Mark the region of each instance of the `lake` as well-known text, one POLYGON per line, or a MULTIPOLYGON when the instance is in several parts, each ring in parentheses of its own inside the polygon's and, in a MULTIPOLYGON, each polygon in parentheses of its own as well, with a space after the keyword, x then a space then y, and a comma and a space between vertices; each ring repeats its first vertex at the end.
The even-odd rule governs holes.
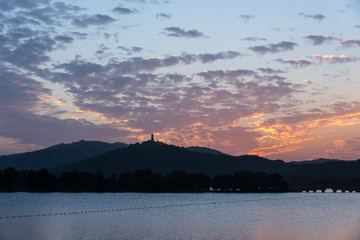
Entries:
POLYGON ((145 193, 0 193, 0 240, 15 239, 133 239, 266 239, 285 239, 289 240, 298 239, 322 239, 331 240, 360 239, 360 193, 284 193, 278 194, 262 193, 258 194, 218 193, 160 193, 155 194, 145 193))

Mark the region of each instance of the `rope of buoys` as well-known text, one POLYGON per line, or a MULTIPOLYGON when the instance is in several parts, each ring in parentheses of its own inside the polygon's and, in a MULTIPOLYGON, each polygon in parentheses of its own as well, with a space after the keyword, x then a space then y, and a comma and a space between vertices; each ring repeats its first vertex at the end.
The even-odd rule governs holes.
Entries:
MULTIPOLYGON (((80 214, 98 213, 111 212, 132 211, 139 210, 152 209, 171 208, 180 207, 197 206, 204 205, 223 204, 236 203, 240 202, 263 201, 269 201, 287 199, 291 198, 295 198, 296 197, 288 197, 286 198, 272 198, 250 199, 235 200, 227 201, 217 201, 197 203, 172 204, 168 205, 152 206, 136 207, 116 209, 91 210, 75 211, 70 212, 50 213, 32 214, 26 215, 22 215, 6 216, 4 217, 0 216, 0 220, 5 219, 28 218, 36 217, 55 216, 60 216, 80 214)), ((299 198, 298 195, 296 198, 299 198)), ((310 196, 307 196, 307 198, 310 197, 310 196)))

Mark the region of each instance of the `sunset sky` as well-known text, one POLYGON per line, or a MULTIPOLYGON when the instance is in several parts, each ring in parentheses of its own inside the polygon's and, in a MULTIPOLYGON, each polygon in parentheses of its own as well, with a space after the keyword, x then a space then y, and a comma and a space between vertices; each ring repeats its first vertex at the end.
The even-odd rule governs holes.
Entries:
POLYGON ((68 143, 79 139, 132 143, 148 140, 152 131, 158 140, 180 146, 200 146, 213 148, 233 155, 253 154, 288 161, 307 160, 319 158, 359 159, 360 153, 360 0, 277 1, 199 0, 101 0, 72 0, 66 1, 36 0, 0 1, 0 155, 36 150, 63 142, 68 143))

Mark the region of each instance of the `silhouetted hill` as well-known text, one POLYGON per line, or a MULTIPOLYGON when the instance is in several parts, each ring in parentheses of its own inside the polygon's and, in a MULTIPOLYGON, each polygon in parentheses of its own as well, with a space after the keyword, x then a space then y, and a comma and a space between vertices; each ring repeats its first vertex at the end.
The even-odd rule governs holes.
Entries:
POLYGON ((202 173, 212 177, 221 174, 229 174, 245 170, 253 172, 263 172, 270 174, 277 172, 282 175, 291 187, 297 187, 308 186, 312 184, 338 184, 360 186, 360 160, 354 161, 322 160, 316 160, 311 164, 305 162, 297 164, 285 162, 281 160, 270 160, 262 157, 250 155, 234 156, 223 154, 214 154, 215 150, 209 152, 208 149, 199 151, 152 141, 128 145, 120 143, 113 144, 98 142, 79 141, 75 143, 57 145, 41 150, 33 152, 0 157, 0 168, 14 167, 19 170, 24 169, 34 169, 47 168, 59 176, 64 172, 74 171, 96 173, 101 170, 105 177, 109 177, 113 174, 117 175, 142 169, 147 169, 165 175, 177 170, 192 173, 202 173))
POLYGON ((167 174, 175 170, 184 170, 190 173, 196 173, 200 172, 212 176, 219 174, 229 174, 235 171, 245 170, 254 171, 262 171, 272 173, 286 165, 283 161, 273 161, 262 157, 245 155, 245 156, 216 155, 207 153, 192 151, 185 148, 179 147, 158 142, 147 141, 140 144, 139 143, 130 145, 126 148, 114 150, 103 155, 94 157, 60 168, 56 169, 56 173, 71 171, 82 171, 95 173, 100 170, 105 176, 109 176, 114 173, 119 174, 127 172, 132 172, 139 169, 149 169, 156 173, 167 174))
POLYGON ((192 147, 187 147, 186 149, 191 151, 198 152, 206 153, 216 155, 227 155, 227 154, 220 152, 220 151, 205 147, 191 146, 192 147))
POLYGON ((183 170, 189 173, 202 173, 213 177, 220 174, 231 174, 238 171, 246 170, 254 172, 264 172, 270 174, 276 172, 280 173, 291 186, 299 187, 307 185, 310 183, 324 183, 329 182, 334 183, 351 181, 352 182, 360 182, 356 179, 360 179, 360 160, 354 161, 329 161, 317 164, 298 164, 286 163, 280 160, 270 160, 262 157, 249 155, 239 156, 221 155, 217 155, 201 152, 191 151, 185 148, 179 147, 158 142, 147 141, 140 144, 131 144, 127 148, 117 149, 106 153, 100 156, 92 157, 82 161, 58 168, 52 170, 59 175, 63 172, 75 171, 96 173, 100 170, 107 178, 113 174, 120 174, 128 172, 133 172, 140 169, 148 169, 156 173, 167 174, 177 170, 183 170))
POLYGON ((18 154, 8 155, 0 157, 0 169, 4 169, 9 167, 13 167, 18 170, 26 169, 30 169, 37 170, 43 168, 48 168, 57 167, 66 164, 68 164, 86 159, 87 158, 103 154, 109 151, 119 148, 127 147, 127 144, 123 143, 111 143, 113 144, 97 141, 87 141, 81 140, 81 141, 65 144, 64 143, 52 146, 51 147, 36 151, 18 154))
POLYGON ((343 160, 333 159, 327 159, 322 158, 313 160, 297 161, 293 161, 289 163, 296 164, 320 164, 330 162, 338 162, 343 160))

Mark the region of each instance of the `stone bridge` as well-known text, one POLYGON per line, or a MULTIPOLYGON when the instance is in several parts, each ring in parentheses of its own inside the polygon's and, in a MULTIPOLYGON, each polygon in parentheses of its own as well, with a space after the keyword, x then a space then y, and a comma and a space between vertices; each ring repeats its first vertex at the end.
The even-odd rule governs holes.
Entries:
POLYGON ((353 192, 360 192, 360 187, 356 187, 334 186, 308 186, 301 188, 302 193, 303 192, 340 192, 344 192, 342 193, 348 192, 352 193, 353 192))

